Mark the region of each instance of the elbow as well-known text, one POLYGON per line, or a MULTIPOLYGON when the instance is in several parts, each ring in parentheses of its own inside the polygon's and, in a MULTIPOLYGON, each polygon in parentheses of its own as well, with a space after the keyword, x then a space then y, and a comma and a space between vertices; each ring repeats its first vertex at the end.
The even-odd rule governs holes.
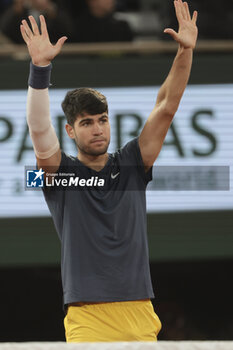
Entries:
POLYGON ((27 118, 27 123, 30 135, 31 134, 38 135, 42 135, 48 132, 52 125, 50 123, 42 124, 41 123, 37 121, 33 121, 29 119, 29 121, 27 118))
POLYGON ((29 111, 27 111, 27 115, 26 117, 27 123, 30 133, 32 132, 35 134, 42 134, 46 132, 52 126, 50 116, 48 113, 44 114, 40 113, 33 113, 29 111))
POLYGON ((177 103, 166 101, 164 101, 161 105, 162 112, 164 116, 166 116, 170 118, 173 118, 176 113, 178 109, 178 105, 179 106, 177 103))

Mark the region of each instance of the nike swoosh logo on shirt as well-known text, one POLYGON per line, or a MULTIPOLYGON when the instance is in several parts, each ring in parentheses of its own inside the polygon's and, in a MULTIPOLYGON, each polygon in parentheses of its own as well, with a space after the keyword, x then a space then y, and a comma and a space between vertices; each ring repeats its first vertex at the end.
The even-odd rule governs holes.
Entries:
POLYGON ((115 174, 112 174, 111 172, 111 178, 114 179, 121 173, 119 172, 115 174))

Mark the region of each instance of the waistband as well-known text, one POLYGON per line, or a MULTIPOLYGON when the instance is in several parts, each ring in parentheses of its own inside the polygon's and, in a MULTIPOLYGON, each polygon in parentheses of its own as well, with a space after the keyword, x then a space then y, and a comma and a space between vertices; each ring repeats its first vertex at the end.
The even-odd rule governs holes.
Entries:
POLYGON ((105 304, 113 306, 123 306, 121 305, 128 306, 126 305, 132 306, 132 304, 141 304, 141 303, 150 301, 150 299, 141 299, 139 300, 125 301, 107 302, 79 302, 71 303, 67 306, 76 306, 95 305, 100 305, 105 304))

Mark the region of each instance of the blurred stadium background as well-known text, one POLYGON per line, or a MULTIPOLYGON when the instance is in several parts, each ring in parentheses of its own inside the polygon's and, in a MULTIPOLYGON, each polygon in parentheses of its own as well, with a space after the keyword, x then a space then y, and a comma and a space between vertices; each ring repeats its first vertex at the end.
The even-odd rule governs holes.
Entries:
MULTIPOLYGON (((205 9, 201 1, 191 1, 191 8, 199 9, 200 37, 195 53, 192 72, 188 87, 158 160, 158 165, 178 165, 229 166, 230 177, 229 190, 225 191, 156 191, 148 192, 148 231, 151 271, 155 295, 154 306, 163 324, 159 340, 233 340, 233 192, 232 188, 233 150, 233 40, 232 24, 233 1, 223 2, 220 9, 217 1, 205 1, 205 9)), ((0 328, 0 342, 19 341, 64 341, 61 280, 60 275, 60 245, 50 216, 40 191, 25 191, 25 166, 36 164, 26 125, 26 95, 29 60, 25 46, 15 45, 2 36, 0 50, 0 250, 0 295, 1 305, 0 328)), ((51 97, 51 113, 62 147, 75 156, 75 148, 66 137, 64 131, 64 119, 60 104, 67 89, 84 86, 94 87, 105 93, 109 101, 112 129, 111 152, 138 134, 155 100, 158 89, 167 75, 176 51, 176 45, 162 33, 163 28, 174 22, 174 15, 168 4, 158 0, 118 1, 116 16, 128 20, 135 32, 135 40, 130 43, 105 43, 85 44, 67 43, 59 57, 53 62, 51 97)), ((73 11, 78 11, 82 3, 69 0, 65 4, 73 11)), ((1 1, 1 16, 11 2, 1 1)))

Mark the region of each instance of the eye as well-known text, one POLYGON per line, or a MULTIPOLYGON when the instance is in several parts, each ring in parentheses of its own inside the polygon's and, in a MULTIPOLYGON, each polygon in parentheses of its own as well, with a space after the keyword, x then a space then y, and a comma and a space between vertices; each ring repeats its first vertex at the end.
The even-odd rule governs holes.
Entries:
POLYGON ((103 119, 99 122, 104 123, 108 122, 107 121, 107 119, 103 119))

